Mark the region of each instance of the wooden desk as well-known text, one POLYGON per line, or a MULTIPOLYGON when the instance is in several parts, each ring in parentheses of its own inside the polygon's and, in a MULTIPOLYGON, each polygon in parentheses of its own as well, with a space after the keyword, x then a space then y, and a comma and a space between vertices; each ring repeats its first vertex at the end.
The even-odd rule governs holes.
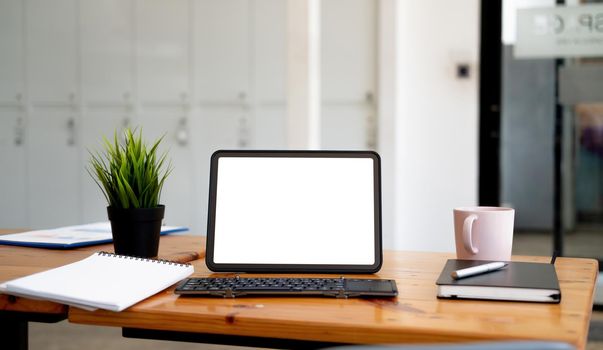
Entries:
MULTIPOLYGON (((0 283, 13 279, 57 267, 80 260, 97 251, 104 251, 113 252, 113 244, 104 244, 65 250, 61 250, 34 248, 0 245, 0 283)), ((27 348, 27 321, 46 322, 57 322, 67 318, 68 306, 52 302, 16 297, 0 294, 0 326, 7 335, 15 335, 14 342, 19 348, 27 348)), ((159 258, 186 262, 205 257, 205 237, 198 236, 168 235, 160 238, 159 258)), ((0 234, 19 232, 12 230, 0 230, 0 234)))
MULTIPOLYGON (((376 275, 381 278, 392 278, 397 280, 400 295, 395 299, 265 298, 246 298, 232 299, 179 297, 173 293, 173 288, 160 293, 120 313, 105 311, 89 312, 74 308, 69 309, 69 321, 75 323, 123 327, 125 336, 276 347, 311 346, 306 341, 329 343, 385 343, 454 342, 500 340, 556 340, 570 343, 581 349, 585 347, 592 307, 594 286, 598 271, 597 261, 589 259, 558 258, 556 266, 562 292, 561 304, 547 304, 483 301, 437 300, 435 282, 445 262, 453 254, 397 252, 386 252, 383 269, 376 275)), ((203 261, 195 261, 196 276, 210 275, 203 261)), ((514 257, 518 261, 548 262, 549 258, 527 257, 514 257)))

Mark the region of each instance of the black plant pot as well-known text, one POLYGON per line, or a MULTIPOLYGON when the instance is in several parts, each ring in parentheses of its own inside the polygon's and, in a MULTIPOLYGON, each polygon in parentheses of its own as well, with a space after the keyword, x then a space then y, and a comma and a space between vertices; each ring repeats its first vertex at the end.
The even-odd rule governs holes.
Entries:
POLYGON ((116 254, 149 258, 158 256, 159 244, 161 225, 165 210, 165 206, 161 205, 155 208, 132 208, 128 209, 107 207, 108 217, 111 223, 114 248, 116 254))

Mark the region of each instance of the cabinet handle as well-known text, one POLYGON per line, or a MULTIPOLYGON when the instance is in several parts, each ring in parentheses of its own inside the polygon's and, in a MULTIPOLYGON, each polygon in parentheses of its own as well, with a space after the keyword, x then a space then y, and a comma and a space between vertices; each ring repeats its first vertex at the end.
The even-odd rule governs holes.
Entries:
POLYGON ((239 148, 244 148, 248 146, 249 142, 249 132, 246 119, 243 115, 243 117, 239 118, 238 137, 238 141, 237 143, 239 148))
MULTIPOLYGON (((376 115, 373 113, 368 113, 366 121, 366 145, 368 149, 375 150, 377 147, 377 126, 376 115)), ((365 101, 369 109, 373 109, 374 103, 374 95, 372 91, 367 91, 365 95, 365 101)))
MULTIPOLYGON (((184 116, 183 119, 186 119, 186 115, 190 112, 191 107, 189 102, 188 99, 189 98, 188 93, 184 92, 182 92, 180 93, 181 105, 181 109, 184 116)), ((182 125, 182 123, 186 124, 186 121, 182 122, 182 118, 180 122, 182 125)))
POLYGON ((21 94, 17 95, 17 101, 18 109, 21 113, 25 113, 27 108, 26 109, 26 104, 24 103, 21 95, 19 95, 21 94))
POLYGON ((77 109, 76 93, 70 93, 68 97, 69 99, 69 106, 74 113, 77 109))
POLYGON ((20 146, 23 144, 24 138, 25 129, 24 126, 23 117, 19 117, 16 119, 15 134, 14 143, 16 146, 20 146))
POLYGON ((176 132, 176 140, 179 145, 183 147, 188 145, 189 138, 189 134, 187 126, 187 119, 188 118, 184 117, 179 120, 178 126, 176 132))
POLYGON ((72 117, 68 119, 67 124, 67 146, 71 146, 75 145, 76 134, 75 127, 75 119, 72 117))
POLYGON ((368 149, 375 150, 377 145, 377 130, 375 117, 371 114, 367 116, 366 123, 366 145, 368 149))
POLYGON ((374 95, 371 91, 367 91, 365 95, 365 100, 367 103, 372 105, 372 104, 374 100, 374 95))
POLYGON ((25 104, 23 102, 23 94, 19 92, 20 93, 16 93, 15 98, 17 102, 20 113, 16 120, 16 124, 14 130, 14 142, 15 146, 20 146, 23 144, 25 131, 24 120, 23 116, 25 112, 26 108, 25 104))
POLYGON ((247 93, 244 91, 240 91, 237 96, 238 101, 238 105, 243 109, 245 110, 249 108, 249 103, 247 93))
POLYGON ((123 119, 119 128, 118 136, 122 142, 123 141, 124 141, 126 136, 125 135, 125 131, 130 127, 131 123, 130 118, 127 116, 126 115, 123 119))

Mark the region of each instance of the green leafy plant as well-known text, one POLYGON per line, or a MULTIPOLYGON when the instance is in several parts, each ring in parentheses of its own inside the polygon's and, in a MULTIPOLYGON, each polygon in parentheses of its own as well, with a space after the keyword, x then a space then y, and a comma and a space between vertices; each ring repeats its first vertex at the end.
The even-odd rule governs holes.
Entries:
POLYGON ((159 138, 149 149, 142 139, 142 130, 132 130, 128 127, 124 132, 124 137, 121 143, 116 130, 113 142, 104 137, 104 153, 90 153, 91 157, 88 172, 100 188, 111 207, 118 208, 153 208, 158 206, 163 185, 167 177, 171 172, 171 165, 165 164, 167 154, 157 155, 157 149, 163 137, 159 138))

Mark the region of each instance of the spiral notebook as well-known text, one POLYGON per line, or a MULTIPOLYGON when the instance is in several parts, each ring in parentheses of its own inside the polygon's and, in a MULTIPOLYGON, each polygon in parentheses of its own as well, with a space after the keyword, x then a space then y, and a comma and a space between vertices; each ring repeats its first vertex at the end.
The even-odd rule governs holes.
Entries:
POLYGON ((173 262, 165 260, 156 260, 131 257, 102 252, 98 252, 80 261, 50 270, 34 274, 6 282, 0 285, 0 292, 7 294, 36 299, 47 300, 78 307, 88 310, 103 309, 114 311, 121 311, 144 299, 161 291, 192 274, 194 270, 192 265, 173 262))

